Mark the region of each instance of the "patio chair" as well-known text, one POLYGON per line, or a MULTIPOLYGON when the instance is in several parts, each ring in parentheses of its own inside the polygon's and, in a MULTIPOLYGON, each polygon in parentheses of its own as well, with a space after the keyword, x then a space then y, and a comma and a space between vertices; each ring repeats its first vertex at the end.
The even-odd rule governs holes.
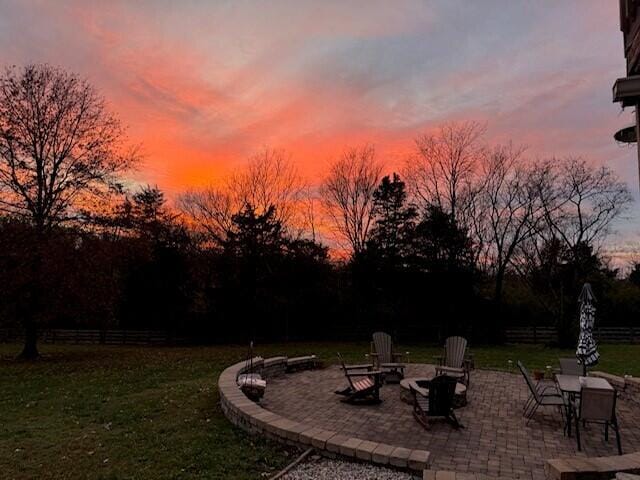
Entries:
POLYGON ((585 369, 583 364, 576 358, 559 358, 560 370, 561 374, 569 375, 584 376, 585 374, 585 369))
POLYGON ((467 340, 463 337, 456 336, 446 338, 443 355, 435 356, 437 362, 436 371, 436 375, 445 374, 455 378, 468 387, 470 382, 470 366, 469 362, 465 360, 465 356, 467 347, 467 340))
POLYGON ((557 407, 563 416, 562 409, 566 405, 563 397, 555 385, 549 385, 545 386, 539 385, 535 385, 528 371, 521 361, 517 361, 517 365, 525 380, 530 391, 530 396, 523 409, 523 415, 527 420, 527 425, 540 406, 548 406, 557 407))
POLYGON ((580 396, 573 400, 571 406, 574 412, 577 446, 579 451, 581 451, 581 442, 580 423, 595 423, 604 424, 604 432, 605 440, 608 441, 609 437, 609 426, 611 426, 616 434, 618 454, 622 456, 622 451, 620 435, 616 414, 616 407, 617 391, 613 389, 592 388, 582 387, 580 396))
POLYGON ((444 419, 456 429, 465 427, 458 420, 453 410, 455 389, 457 383, 456 379, 447 375, 440 375, 429 381, 420 381, 410 382, 409 386, 413 397, 413 414, 417 421, 426 429, 430 429, 430 425, 431 421, 437 418, 444 419))
POLYGON ((370 365, 345 365, 342 356, 338 353, 341 365, 348 383, 348 386, 344 389, 335 391, 335 393, 347 397, 341 401, 351 403, 381 403, 379 392, 382 385, 382 372, 372 370, 370 365))
POLYGON ((401 353, 394 352, 392 339, 389 334, 382 332, 374 332, 371 347, 370 357, 373 365, 377 370, 381 370, 384 374, 384 380, 388 383, 398 383, 404 378, 405 360, 407 359, 409 352, 401 353))

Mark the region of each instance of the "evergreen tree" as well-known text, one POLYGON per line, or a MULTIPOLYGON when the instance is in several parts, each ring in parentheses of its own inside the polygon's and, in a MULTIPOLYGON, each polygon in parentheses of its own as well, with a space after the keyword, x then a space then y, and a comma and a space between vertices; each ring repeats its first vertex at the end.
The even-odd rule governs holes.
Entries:
POLYGON ((399 266, 407 254, 407 250, 414 227, 414 221, 417 216, 416 208, 411 205, 407 205, 407 196, 405 184, 395 172, 391 177, 385 176, 373 194, 374 204, 373 210, 375 222, 367 245, 369 252, 379 260, 391 266, 399 266))
POLYGON ((412 263, 418 268, 433 273, 468 273, 473 271, 474 261, 472 242, 465 229, 460 227, 450 215, 437 206, 430 206, 421 222, 417 225, 413 236, 412 249, 413 254, 412 263))

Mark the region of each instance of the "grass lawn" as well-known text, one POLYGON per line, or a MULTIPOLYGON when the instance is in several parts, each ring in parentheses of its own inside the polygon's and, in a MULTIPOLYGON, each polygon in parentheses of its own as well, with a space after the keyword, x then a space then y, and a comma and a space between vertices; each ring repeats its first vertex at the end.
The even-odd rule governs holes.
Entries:
MULTIPOLYGON (((41 345, 42 359, 32 363, 15 362, 20 345, 0 345, 0 477, 10 479, 88 478, 97 479, 257 479, 287 463, 291 458, 286 450, 275 444, 248 435, 232 426, 221 413, 216 385, 217 376, 227 366, 244 358, 247 348, 238 346, 174 348, 41 345)), ((522 359, 531 369, 554 363, 559 356, 571 356, 572 352, 534 346, 474 347, 477 367, 507 369, 508 360, 522 359)), ((342 352, 349 361, 362 361, 369 344, 290 343, 292 344, 259 346, 257 353, 263 356, 315 353, 332 362, 336 351, 342 352)), ((603 345, 601 369, 612 373, 640 375, 640 346, 603 345)), ((414 362, 428 362, 440 350, 434 347, 407 347, 414 362)))

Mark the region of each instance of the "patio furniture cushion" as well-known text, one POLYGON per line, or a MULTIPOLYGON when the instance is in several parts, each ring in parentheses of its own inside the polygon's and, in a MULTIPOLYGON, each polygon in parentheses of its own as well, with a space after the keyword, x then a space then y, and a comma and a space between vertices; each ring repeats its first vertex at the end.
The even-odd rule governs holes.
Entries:
POLYGON ((354 389, 358 391, 361 391, 374 386, 374 382, 369 378, 367 377, 360 380, 357 380, 353 382, 354 389))

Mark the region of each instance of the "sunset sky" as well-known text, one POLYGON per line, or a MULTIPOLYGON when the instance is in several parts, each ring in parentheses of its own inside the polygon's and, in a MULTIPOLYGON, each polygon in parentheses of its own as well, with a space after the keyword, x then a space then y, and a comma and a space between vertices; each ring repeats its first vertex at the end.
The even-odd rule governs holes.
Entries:
MULTIPOLYGON (((416 135, 448 120, 476 120, 488 123, 487 141, 513 141, 529 146, 529 156, 580 154, 594 163, 608 165, 627 181, 638 200, 638 176, 635 150, 615 145, 613 131, 632 122, 632 110, 624 111, 611 101, 611 85, 625 73, 617 0, 565 1, 316 1, 84 1, 80 2, 0 0, 0 65, 47 62, 86 76, 104 95, 129 128, 130 139, 143 145, 145 162, 135 179, 158 185, 172 195, 189 187, 210 184, 265 146, 287 149, 303 174, 313 181, 325 171, 328 163, 347 147, 372 142, 390 170, 410 154, 416 135)), ((637 202, 627 220, 618 222, 619 235, 610 239, 611 248, 636 249, 640 243, 640 207, 637 202)))

